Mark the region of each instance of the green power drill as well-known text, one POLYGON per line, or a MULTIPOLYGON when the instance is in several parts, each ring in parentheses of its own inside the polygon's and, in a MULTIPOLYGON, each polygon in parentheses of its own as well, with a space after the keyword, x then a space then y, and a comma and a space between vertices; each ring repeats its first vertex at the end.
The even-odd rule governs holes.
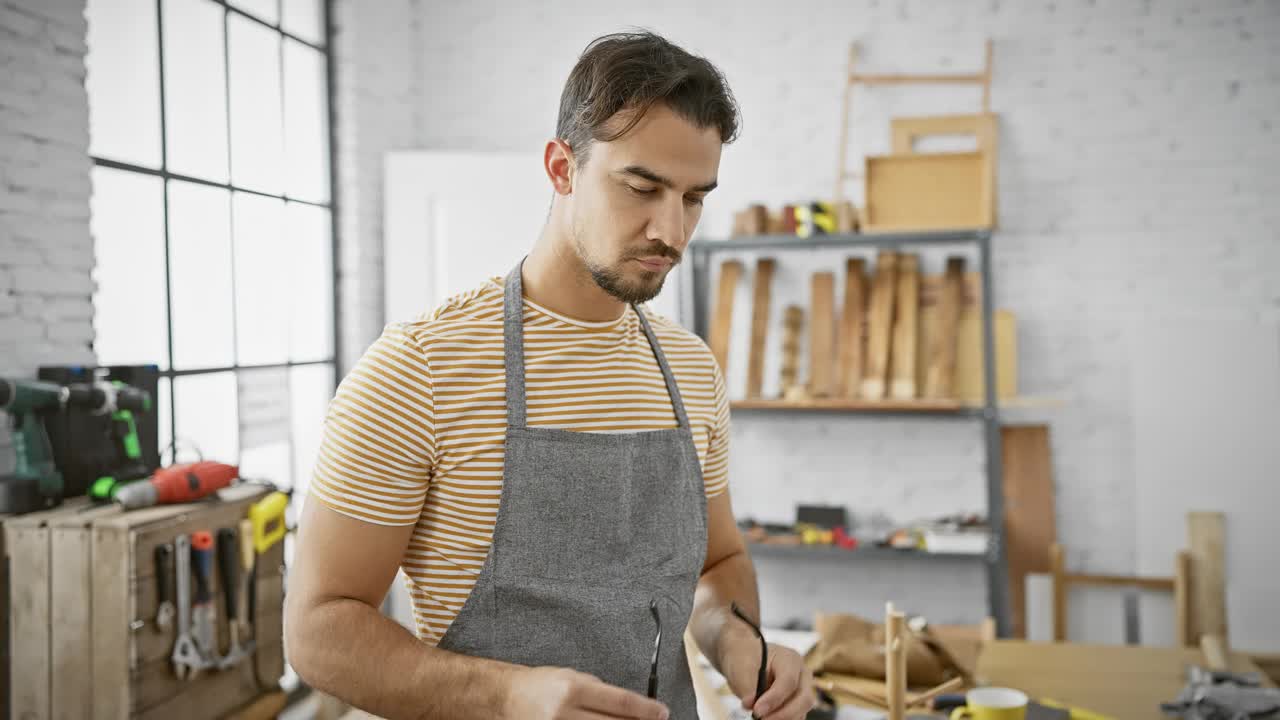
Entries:
POLYGON ((150 476, 151 472, 143 461, 134 412, 149 413, 152 408, 151 396, 148 392, 118 381, 100 381, 92 383, 73 384, 69 386, 69 402, 87 408, 95 415, 111 414, 110 433, 118 452, 117 464, 109 473, 101 476, 90 485, 87 495, 98 502, 108 502, 112 500, 117 489, 127 483, 150 476))
POLYGON ((69 389, 61 385, 37 381, 15 380, 0 378, 0 408, 10 414, 12 422, 16 464, 14 473, 0 476, 0 513, 23 513, 50 507, 60 502, 63 490, 63 479, 54 462, 49 438, 40 415, 42 411, 61 411, 69 400, 69 389))

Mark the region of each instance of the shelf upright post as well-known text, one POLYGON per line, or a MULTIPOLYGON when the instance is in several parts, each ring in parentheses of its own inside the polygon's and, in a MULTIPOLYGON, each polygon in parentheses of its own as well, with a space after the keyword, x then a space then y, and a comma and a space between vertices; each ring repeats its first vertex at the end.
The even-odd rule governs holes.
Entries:
POLYGON ((989 612, 996 622, 997 632, 1000 637, 1007 637, 1009 632, 1009 604, 1004 517, 1002 442, 996 382, 996 358, 994 344, 994 306, 991 252, 991 233, 983 232, 978 234, 980 269, 982 289, 984 401, 983 422, 986 456, 988 522, 991 534, 987 560, 988 604, 989 612))
POLYGON ((707 342, 709 336, 706 304, 709 290, 709 265, 710 255, 709 248, 703 247, 702 243, 695 243, 690 246, 692 297, 692 328, 695 334, 707 342))

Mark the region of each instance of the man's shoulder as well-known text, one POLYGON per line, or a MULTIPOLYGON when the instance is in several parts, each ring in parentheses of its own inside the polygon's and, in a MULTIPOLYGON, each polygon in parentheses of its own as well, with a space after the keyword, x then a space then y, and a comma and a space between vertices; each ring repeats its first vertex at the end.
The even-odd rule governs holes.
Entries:
POLYGON ((699 336, 673 319, 661 314, 654 312, 648 304, 643 304, 641 308, 665 350, 677 350, 684 353, 693 355, 714 365, 714 357, 705 341, 699 336))
POLYGON ((404 332, 425 348, 433 340, 464 335, 470 332, 489 330, 502 325, 503 291, 496 278, 490 278, 477 286, 448 298, 432 309, 423 312, 412 319, 400 324, 404 332))

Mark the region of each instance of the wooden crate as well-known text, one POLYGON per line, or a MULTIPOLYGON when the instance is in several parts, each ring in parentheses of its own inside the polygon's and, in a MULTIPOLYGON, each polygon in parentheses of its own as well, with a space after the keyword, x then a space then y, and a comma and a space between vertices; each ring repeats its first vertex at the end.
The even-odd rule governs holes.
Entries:
MULTIPOLYGON (((222 717, 275 689, 282 672, 283 545, 278 543, 258 558, 255 663, 246 662, 227 671, 208 670, 191 682, 176 679, 170 660, 177 625, 163 633, 155 627, 156 594, 153 548, 182 533, 233 526, 267 490, 254 486, 243 486, 228 490, 221 501, 168 506, 123 513, 112 507, 90 507, 83 499, 73 500, 54 510, 5 519, 4 533, 11 572, 10 627, 14 629, 12 644, 10 718, 207 718, 222 717)), ((230 646, 221 592, 216 592, 219 644, 223 652, 230 646)), ((214 590, 220 588, 215 563, 214 590)))
POLYGON ((989 228, 994 225, 991 156, 983 152, 875 155, 866 158, 865 179, 865 212, 863 228, 868 231, 913 231, 962 228, 989 228))

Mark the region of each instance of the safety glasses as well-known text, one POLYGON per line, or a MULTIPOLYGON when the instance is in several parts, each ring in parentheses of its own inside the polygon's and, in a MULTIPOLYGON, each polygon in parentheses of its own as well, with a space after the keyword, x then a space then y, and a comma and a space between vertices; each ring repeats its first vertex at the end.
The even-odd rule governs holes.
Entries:
POLYGON ((735 601, 731 605, 732 613, 749 626, 760 640, 761 654, 757 677, 757 686, 755 696, 757 700, 764 694, 767 684, 767 655, 768 649, 767 644, 757 623, 750 619, 735 601))
POLYGON ((656 628, 656 633, 648 683, 648 690, 647 694, 649 698, 657 699, 657 675, 658 661, 661 644, 662 634, 662 625, 656 599, 651 599, 650 606, 650 610, 655 622, 656 628))

